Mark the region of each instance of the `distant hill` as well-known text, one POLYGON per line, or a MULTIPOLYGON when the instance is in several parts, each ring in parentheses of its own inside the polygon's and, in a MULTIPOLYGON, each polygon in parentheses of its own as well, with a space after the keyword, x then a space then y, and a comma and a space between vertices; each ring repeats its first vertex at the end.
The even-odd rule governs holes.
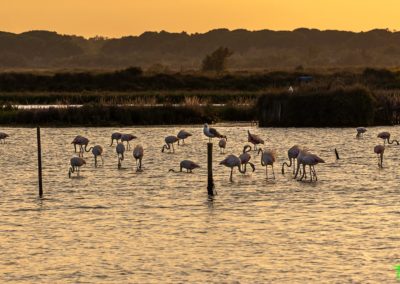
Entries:
POLYGON ((5 32, 0 32, 0 70, 18 69, 22 68, 31 69, 39 68, 60 69, 80 68, 99 69, 108 69, 125 68, 129 66, 137 66, 157 72, 168 70, 198 70, 204 57, 220 46, 227 47, 235 52, 229 60, 228 67, 232 69, 270 69, 312 67, 320 68, 341 67, 400 67, 400 32, 393 32, 386 30, 375 30, 360 33, 330 30, 324 31, 303 28, 292 31, 279 31, 263 30, 257 31, 217 29, 203 34, 197 34, 158 32, 146 32, 139 36, 132 36, 115 39, 108 39, 100 37, 87 39, 78 36, 62 35, 47 31, 32 31, 16 34, 5 32))

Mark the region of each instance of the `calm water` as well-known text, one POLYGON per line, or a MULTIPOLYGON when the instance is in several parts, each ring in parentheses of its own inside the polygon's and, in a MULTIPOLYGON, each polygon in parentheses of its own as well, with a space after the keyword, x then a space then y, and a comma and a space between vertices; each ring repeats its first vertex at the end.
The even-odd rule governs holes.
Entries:
POLYGON ((0 283, 205 283, 375 283, 397 283, 394 266, 400 263, 400 146, 391 146, 386 149, 383 169, 379 171, 373 147, 380 142, 376 136, 380 130, 389 130, 394 138, 400 138, 400 127, 370 128, 364 139, 356 140, 354 129, 260 129, 243 125, 230 126, 216 125, 219 130, 228 135, 227 153, 239 154, 247 139, 247 128, 269 140, 266 146, 277 150, 276 181, 265 180, 265 170, 260 166, 259 157, 252 153, 257 168, 256 172, 242 176, 235 170, 233 183, 228 182, 230 169, 217 165, 226 155, 219 154, 215 144, 214 161, 214 177, 218 194, 212 202, 208 200, 206 192, 206 138, 202 135, 202 126, 184 127, 194 134, 184 147, 176 147, 176 154, 160 153, 164 137, 178 132, 182 127, 158 128, 84 128, 42 129, 42 136, 45 198, 38 201, 37 194, 36 130, 28 128, 1 128, 12 137, 6 145, 0 145, 0 283), (297 143, 307 146, 326 160, 326 164, 316 166, 319 181, 313 184, 294 181, 290 175, 281 176, 280 165, 286 158, 287 149, 297 143), (81 171, 82 178, 67 179, 69 160, 73 154, 72 139, 79 134, 89 137, 91 144, 105 145, 105 167, 94 169, 91 153, 84 153, 88 163, 81 171), (141 143, 145 147, 144 172, 136 174, 131 150, 126 156, 122 170, 117 170, 117 160, 114 147, 108 147, 111 133, 117 130, 139 136, 138 140, 131 144, 141 143), (169 173, 171 167, 177 168, 181 159, 191 159, 204 166, 193 174, 169 173), (340 162, 335 161, 334 148, 338 149, 341 158, 340 162))

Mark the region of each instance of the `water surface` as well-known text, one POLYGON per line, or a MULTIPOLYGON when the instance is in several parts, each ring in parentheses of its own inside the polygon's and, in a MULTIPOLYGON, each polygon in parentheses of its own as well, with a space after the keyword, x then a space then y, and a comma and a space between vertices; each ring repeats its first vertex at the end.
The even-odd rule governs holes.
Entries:
POLYGON ((205 283, 391 283, 396 283, 395 265, 400 263, 400 193, 399 184, 400 146, 387 146, 383 170, 378 169, 373 147, 380 142, 376 136, 380 130, 389 130, 395 138, 400 138, 400 127, 370 128, 363 139, 355 139, 355 129, 277 129, 271 128, 261 129, 240 124, 235 126, 217 125, 218 129, 228 136, 226 154, 222 156, 214 146, 214 177, 218 195, 210 201, 206 193, 206 139, 203 135, 201 126, 184 127, 194 134, 183 147, 176 147, 176 154, 160 153, 164 137, 178 132, 182 127, 120 128, 43 128, 42 136, 45 199, 37 199, 36 128, 1 128, 11 136, 6 145, 0 145, 0 282, 19 283, 205 283), (239 154, 247 139, 247 128, 268 140, 265 146, 277 150, 276 180, 265 180, 265 170, 260 165, 260 157, 252 153, 256 171, 243 176, 235 170, 233 183, 229 182, 229 169, 217 164, 229 153, 239 154), (294 144, 305 145, 326 160, 326 164, 316 166, 319 181, 315 183, 297 182, 288 174, 284 176, 280 173, 280 165, 286 158, 287 149, 294 144), (104 146, 105 167, 94 169, 91 153, 84 153, 88 164, 81 170, 81 178, 67 179, 69 160, 73 154, 72 139, 78 134, 88 137, 92 145, 99 144, 104 146), (118 170, 115 149, 110 146, 110 134, 115 131, 134 134, 139 137, 132 145, 140 143, 145 147, 144 171, 137 174, 133 169, 135 163, 130 150, 127 154, 122 170, 118 170), (191 174, 167 172, 172 167, 177 169, 181 159, 190 159, 201 164, 202 168, 191 174), (334 148, 339 150, 341 160, 335 161, 334 148))

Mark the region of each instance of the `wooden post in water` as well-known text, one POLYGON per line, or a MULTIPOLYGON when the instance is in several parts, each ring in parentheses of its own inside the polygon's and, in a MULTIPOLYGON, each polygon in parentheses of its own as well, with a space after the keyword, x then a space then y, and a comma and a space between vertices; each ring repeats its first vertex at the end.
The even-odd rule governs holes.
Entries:
POLYGON ((213 144, 211 143, 207 143, 207 160, 208 178, 208 182, 207 189, 209 197, 214 195, 214 184, 213 180, 212 163, 212 154, 213 144))
POLYGON ((338 160, 340 159, 339 154, 336 148, 335 149, 335 153, 337 161, 338 160))
POLYGON ((39 197, 42 197, 43 195, 42 178, 42 169, 41 152, 41 143, 40 132, 40 128, 38 125, 37 130, 37 137, 38 155, 38 170, 39 188, 39 197))

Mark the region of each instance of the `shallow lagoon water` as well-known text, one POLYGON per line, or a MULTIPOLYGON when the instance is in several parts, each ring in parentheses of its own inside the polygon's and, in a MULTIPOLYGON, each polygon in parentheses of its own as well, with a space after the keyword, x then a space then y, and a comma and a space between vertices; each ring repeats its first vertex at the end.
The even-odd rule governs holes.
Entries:
POLYGON ((373 147, 381 141, 375 136, 382 130, 389 130, 394 138, 400 138, 400 127, 369 128, 363 139, 355 139, 355 129, 291 129, 259 128, 239 124, 214 126, 229 137, 225 155, 220 154, 214 142, 214 178, 218 195, 210 201, 206 193, 206 148, 207 138, 202 135, 202 126, 130 128, 42 128, 44 191, 43 201, 37 198, 36 128, 1 128, 12 136, 5 145, 0 144, 0 282, 17 283, 205 283, 396 283, 395 265, 400 264, 400 146, 389 146, 386 150, 383 170, 378 169, 373 147), (243 176, 235 170, 233 183, 229 182, 229 169, 217 164, 229 153, 239 154, 247 140, 247 129, 269 139, 265 146, 277 150, 276 180, 265 180, 265 169, 260 166, 259 156, 252 152, 252 159, 256 166, 256 171, 243 176), (295 143, 306 146, 326 160, 326 164, 316 166, 318 183, 298 182, 291 178, 290 172, 284 176, 280 173, 280 165, 287 157, 287 149, 295 143), (88 137, 91 145, 99 144, 104 146, 104 167, 95 169, 91 153, 84 153, 88 164, 81 170, 81 178, 68 179, 69 160, 73 155, 72 139, 78 134, 88 137), (133 170, 135 163, 130 150, 126 155, 122 170, 118 170, 115 148, 110 146, 110 134, 115 131, 134 134, 139 138, 131 144, 141 143, 145 147, 144 171, 138 174, 133 170), (183 147, 175 147, 175 154, 161 153, 164 137, 178 132, 182 127, 194 134, 183 147), (203 166, 192 174, 167 172, 172 167, 177 169, 181 159, 191 159, 203 166), (334 148, 339 150, 340 160, 336 162, 334 148))

